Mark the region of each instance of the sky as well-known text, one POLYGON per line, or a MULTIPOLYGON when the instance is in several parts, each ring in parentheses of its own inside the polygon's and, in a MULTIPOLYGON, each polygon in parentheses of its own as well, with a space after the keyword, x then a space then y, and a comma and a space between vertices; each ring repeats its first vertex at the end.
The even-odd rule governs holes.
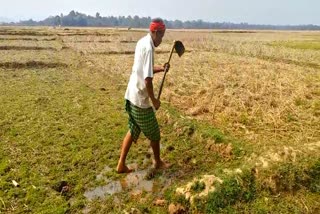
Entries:
POLYGON ((185 21, 190 20, 200 20, 214 22, 227 22, 240 23, 245 22, 251 24, 293 25, 310 24, 320 25, 320 0, 156 0, 66 0, 52 0, 48 1, 42 0, 0 0, 0 18, 15 21, 31 19, 39 21, 44 19, 50 16, 63 14, 66 15, 72 10, 90 15, 95 15, 97 11, 102 16, 132 16, 137 15, 141 17, 151 16, 151 18, 158 17, 169 20, 180 20, 185 21))

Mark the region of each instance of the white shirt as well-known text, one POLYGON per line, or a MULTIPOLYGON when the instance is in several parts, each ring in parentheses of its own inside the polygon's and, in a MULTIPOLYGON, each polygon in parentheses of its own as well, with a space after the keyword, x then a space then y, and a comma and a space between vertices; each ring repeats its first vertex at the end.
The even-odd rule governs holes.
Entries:
POLYGON ((146 78, 149 77, 153 78, 154 54, 154 49, 155 47, 152 39, 150 34, 149 34, 139 40, 136 46, 135 53, 134 62, 131 75, 129 81, 125 95, 125 99, 129 100, 133 104, 138 107, 143 108, 147 108, 151 107, 149 100, 149 97, 146 86, 145 81, 146 78))

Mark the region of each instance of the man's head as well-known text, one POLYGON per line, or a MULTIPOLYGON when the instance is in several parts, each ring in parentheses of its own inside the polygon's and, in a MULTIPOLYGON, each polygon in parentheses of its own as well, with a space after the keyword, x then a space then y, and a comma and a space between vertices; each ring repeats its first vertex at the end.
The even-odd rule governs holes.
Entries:
POLYGON ((150 33, 155 46, 156 47, 157 47, 161 44, 163 36, 164 36, 166 28, 164 23, 162 19, 160 18, 156 18, 151 21, 149 29, 150 29, 150 33))

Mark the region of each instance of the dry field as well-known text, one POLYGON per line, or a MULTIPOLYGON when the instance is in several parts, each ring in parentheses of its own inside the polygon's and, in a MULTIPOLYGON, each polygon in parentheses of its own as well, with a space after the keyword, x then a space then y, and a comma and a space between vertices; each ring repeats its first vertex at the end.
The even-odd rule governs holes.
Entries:
MULTIPOLYGON (((121 141, 126 131, 126 115, 123 108, 123 97, 133 61, 134 48, 138 39, 146 34, 146 30, 134 30, 98 28, 36 28, 0 27, 0 213, 165 213, 179 209, 192 213, 314 213, 320 212, 319 194, 320 188, 320 32, 242 31, 190 31, 168 30, 160 47, 156 49, 156 64, 162 64, 167 61, 173 40, 182 40, 187 52, 180 58, 173 56, 171 68, 166 80, 162 97, 162 107, 157 113, 162 131, 162 156, 174 165, 167 172, 150 172, 151 156, 147 141, 143 138, 132 148, 127 161, 137 169, 133 175, 118 175, 114 170, 117 163, 121 141), (13 180, 19 183, 18 187, 13 184, 13 180)), ((163 75, 158 75, 155 79, 157 88, 163 75)))

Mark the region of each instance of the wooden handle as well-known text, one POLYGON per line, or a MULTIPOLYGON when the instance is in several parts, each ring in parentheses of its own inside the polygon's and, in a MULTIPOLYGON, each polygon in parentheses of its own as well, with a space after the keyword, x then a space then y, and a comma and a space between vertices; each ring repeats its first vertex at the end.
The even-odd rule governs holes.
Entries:
POLYGON ((162 79, 160 86, 159 92, 157 98, 159 100, 161 95, 164 82, 167 72, 167 69, 165 69, 163 78, 162 79))
MULTIPOLYGON (((161 82, 159 92, 157 98, 159 101, 162 91, 162 90, 164 83, 165 78, 168 71, 167 66, 164 71, 164 75, 161 82)), ((174 48, 175 48, 175 45, 176 41, 174 41, 174 43, 172 47, 168 62, 167 61, 168 65, 170 63, 174 48)))

